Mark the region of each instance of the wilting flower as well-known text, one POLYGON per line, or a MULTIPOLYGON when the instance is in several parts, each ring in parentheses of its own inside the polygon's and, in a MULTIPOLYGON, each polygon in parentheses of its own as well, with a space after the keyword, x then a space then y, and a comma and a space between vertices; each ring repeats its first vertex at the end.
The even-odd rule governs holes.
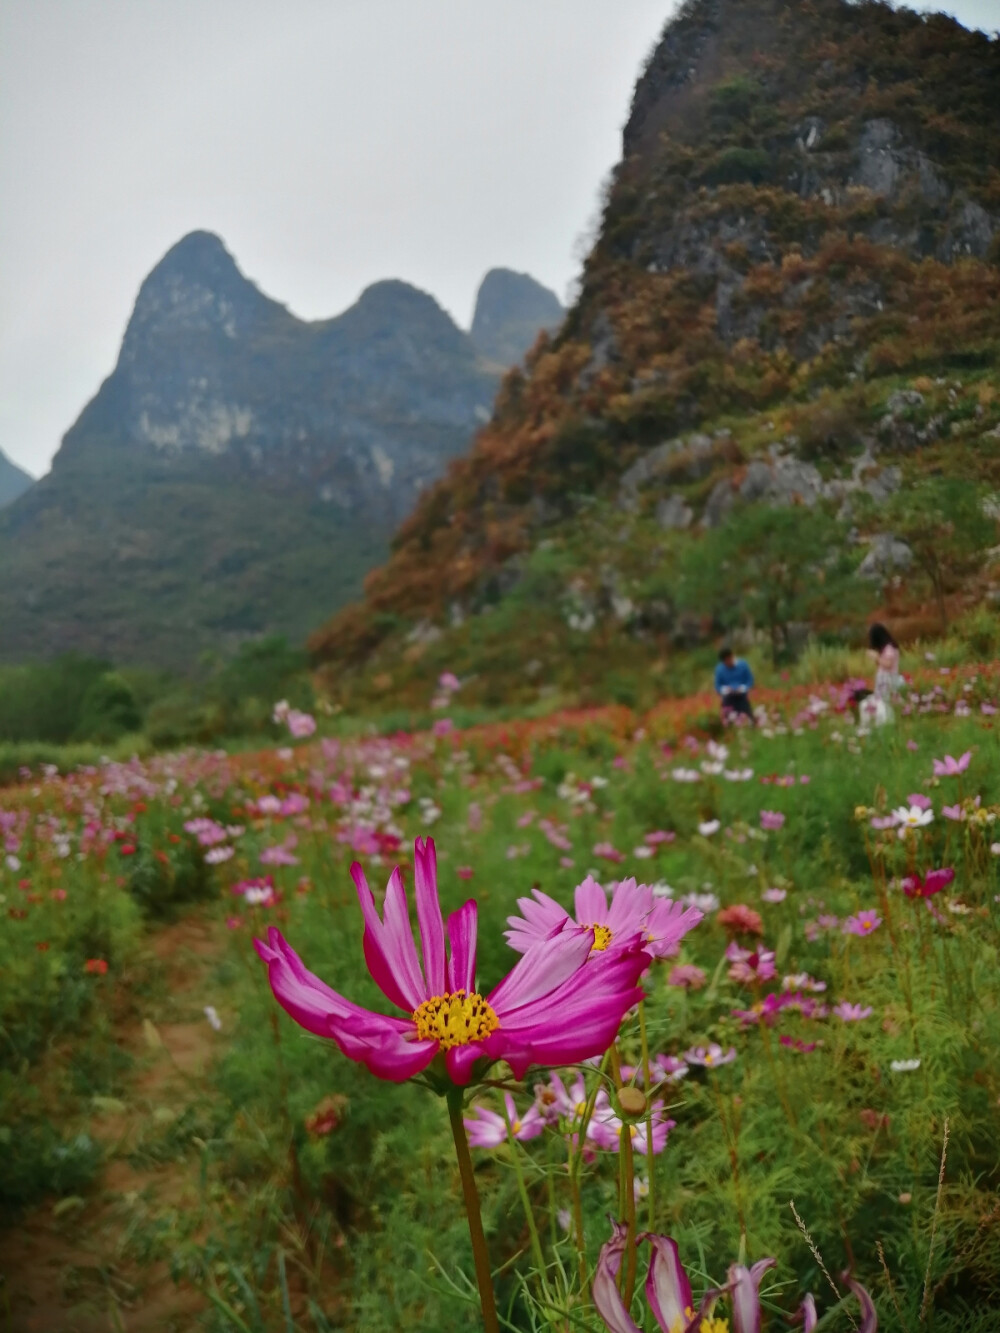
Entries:
POLYGON ((917 897, 928 898, 934 896, 952 883, 955 878, 955 870, 949 867, 929 871, 923 878, 918 874, 906 876, 900 881, 904 894, 911 898, 917 897))
MULTIPOLYGON (((763 1274, 777 1262, 772 1258, 760 1260, 750 1268, 737 1264, 730 1267, 724 1288, 707 1290, 697 1312, 693 1309, 691 1283, 680 1260, 678 1248, 672 1238, 644 1233, 637 1241, 648 1241, 652 1250, 645 1288, 648 1304, 661 1333, 715 1333, 726 1328, 725 1322, 711 1320, 711 1311, 722 1296, 728 1295, 731 1301, 733 1333, 759 1333, 761 1322, 759 1287, 763 1274)), ((618 1289, 617 1279, 628 1240, 628 1228, 612 1220, 612 1237, 601 1249, 592 1290, 594 1306, 610 1333, 642 1333, 625 1306, 618 1289)))
POLYGON ((256 939, 255 947, 267 966, 274 996, 296 1022, 312 1033, 332 1039, 347 1057, 362 1063, 377 1076, 399 1083, 420 1073, 437 1060, 454 1084, 467 1085, 477 1061, 506 1060, 519 1079, 531 1064, 573 1064, 605 1052, 627 1011, 643 997, 637 982, 652 960, 639 946, 595 953, 593 930, 576 927, 568 920, 526 951, 512 971, 485 997, 475 988, 477 905, 472 899, 443 922, 438 897, 434 841, 418 839, 415 844, 415 894, 423 963, 421 967, 408 915, 406 895, 398 867, 388 881, 382 918, 359 863, 351 867, 365 924, 363 950, 370 973, 389 1001, 403 1011, 403 1018, 370 1011, 347 1000, 309 971, 275 927, 268 931, 268 943, 256 939))
MULTIPOLYGON (((649 886, 637 884, 634 878, 623 880, 614 887, 609 905, 605 890, 589 875, 574 891, 575 925, 594 931, 594 952, 634 947, 636 943, 654 957, 667 957, 677 953, 681 939, 702 920, 702 911, 655 895, 649 886)), ((509 916, 506 937, 512 948, 523 953, 572 921, 565 908, 540 890, 534 889, 532 898, 521 898, 517 902, 523 916, 509 916)))
POLYGON ((510 1137, 519 1141, 527 1141, 543 1133, 546 1123, 538 1107, 534 1104, 522 1115, 518 1115, 512 1094, 504 1092, 505 1116, 479 1105, 473 1106, 473 1117, 464 1120, 470 1146, 484 1148, 497 1148, 510 1137))
POLYGON ((882 923, 882 919, 874 909, 867 909, 845 919, 843 926, 844 933, 860 936, 866 936, 875 931, 882 923))
POLYGON ((956 776, 964 772, 968 769, 972 756, 972 751, 965 751, 957 760, 947 753, 943 760, 933 759, 933 770, 934 776, 956 776))

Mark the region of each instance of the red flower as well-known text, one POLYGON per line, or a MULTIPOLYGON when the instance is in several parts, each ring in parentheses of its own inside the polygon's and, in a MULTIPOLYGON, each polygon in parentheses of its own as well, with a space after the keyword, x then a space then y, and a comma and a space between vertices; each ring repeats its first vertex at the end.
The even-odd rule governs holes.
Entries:
POLYGON ((130 856, 136 854, 136 845, 131 843, 123 843, 120 849, 122 856, 130 856))
POLYGON ((36 942, 36 949, 40 952, 45 952, 49 950, 51 944, 46 940, 36 942))
POLYGON ((88 959, 85 964, 84 970, 86 973, 103 975, 107 973, 108 969, 108 964, 106 960, 102 959, 88 959))

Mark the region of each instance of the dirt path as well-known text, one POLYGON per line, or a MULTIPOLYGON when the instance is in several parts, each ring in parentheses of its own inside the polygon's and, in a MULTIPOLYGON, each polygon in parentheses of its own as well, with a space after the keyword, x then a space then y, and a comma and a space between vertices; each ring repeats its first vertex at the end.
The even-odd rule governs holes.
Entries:
POLYGON ((0 1327, 7 1333, 183 1333, 194 1328, 206 1301, 191 1285, 173 1282, 165 1257, 139 1263, 136 1251, 137 1227, 168 1210, 195 1219, 201 1210, 198 1161, 189 1154, 147 1166, 141 1147, 197 1102, 206 1088, 206 1072, 226 1037, 213 1031, 202 1008, 211 993, 211 975, 225 947, 222 924, 198 913, 153 932, 149 938, 149 964, 163 973, 164 993, 142 1016, 124 1025, 116 1040, 135 1057, 134 1071, 122 1100, 102 1099, 91 1117, 86 1131, 106 1149, 102 1178, 87 1197, 33 1210, 18 1228, 0 1235, 0 1327))

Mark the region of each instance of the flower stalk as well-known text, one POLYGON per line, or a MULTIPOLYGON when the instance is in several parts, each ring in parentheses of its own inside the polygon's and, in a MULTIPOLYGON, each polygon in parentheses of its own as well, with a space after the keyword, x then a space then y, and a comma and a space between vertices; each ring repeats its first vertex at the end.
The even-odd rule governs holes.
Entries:
POLYGON ((500 1333, 490 1261, 482 1223, 480 1203, 462 1113, 463 1092, 460 1087, 452 1087, 447 1094, 449 1117, 454 1140, 470 1234, 477 1283, 479 1291, 485 1333, 500 1333))

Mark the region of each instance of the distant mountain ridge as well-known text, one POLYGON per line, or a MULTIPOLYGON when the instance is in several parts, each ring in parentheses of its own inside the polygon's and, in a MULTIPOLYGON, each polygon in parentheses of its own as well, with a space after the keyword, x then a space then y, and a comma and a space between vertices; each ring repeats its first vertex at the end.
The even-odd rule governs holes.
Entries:
MULTIPOLYGON (((127 660, 190 662, 205 648, 226 649, 246 636, 277 630, 299 639, 323 613, 359 591, 363 575, 387 549, 388 538, 424 486, 439 476, 489 414, 501 370, 429 295, 399 280, 377 282, 339 317, 311 322, 298 319, 244 276, 218 236, 194 231, 172 247, 141 285, 115 367, 64 438, 49 475, 0 514, 0 622, 5 628, 0 653, 13 659, 76 648, 127 660)), ((495 321, 504 347, 521 355, 535 338, 516 295, 495 321)))
POLYGON ((17 499, 34 484, 34 479, 11 460, 0 449, 0 509, 17 499))
POLYGON ((506 269, 493 269, 486 274, 478 291, 470 335, 479 352, 489 360, 505 368, 517 364, 541 332, 556 333, 565 312, 556 295, 534 280, 530 275, 506 269))

